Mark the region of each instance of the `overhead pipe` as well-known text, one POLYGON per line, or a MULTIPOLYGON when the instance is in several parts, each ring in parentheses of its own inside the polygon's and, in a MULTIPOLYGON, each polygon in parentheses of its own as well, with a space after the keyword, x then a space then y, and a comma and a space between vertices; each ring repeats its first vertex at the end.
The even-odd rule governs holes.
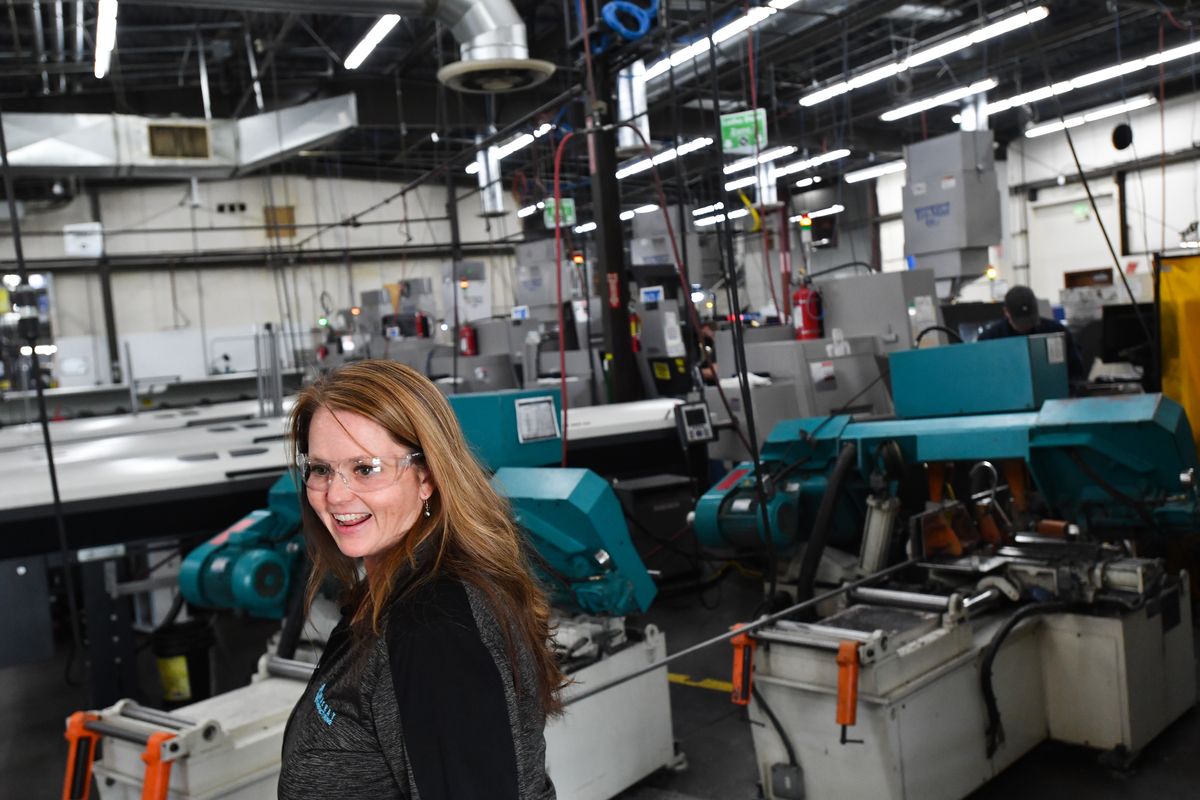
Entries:
POLYGON ((74 62, 83 62, 84 58, 85 36, 85 10, 83 0, 77 0, 74 4, 74 62))
POLYGON ((44 94, 50 94, 50 86, 48 73, 46 69, 45 37, 41 6, 39 0, 32 0, 31 5, 32 18, 34 31, 34 47, 35 59, 40 68, 44 94))
POLYGON ((650 132, 645 74, 646 68, 644 60, 639 60, 619 71, 617 79, 618 97, 618 122, 628 122, 637 128, 622 127, 617 130, 618 150, 622 154, 641 153, 645 147, 644 142, 650 142, 650 132))
POLYGON ((59 93, 66 93, 66 77, 62 69, 65 51, 65 22, 63 0, 55 0, 54 7, 54 24, 55 32, 53 58, 59 74, 59 93))
MULTIPOLYGON (((450 88, 469 93, 499 93, 529 88, 543 82, 553 74, 555 67, 550 62, 529 58, 525 25, 510 0, 345 0, 336 4, 338 13, 368 15, 398 14, 402 16, 431 16, 447 26, 460 45, 461 60, 439 69, 438 79, 450 88)), ((296 14, 329 12, 329 0, 171 0, 172 5, 181 6, 279 12, 296 14)), ((129 2, 158 5, 154 0, 125 0, 129 2)))

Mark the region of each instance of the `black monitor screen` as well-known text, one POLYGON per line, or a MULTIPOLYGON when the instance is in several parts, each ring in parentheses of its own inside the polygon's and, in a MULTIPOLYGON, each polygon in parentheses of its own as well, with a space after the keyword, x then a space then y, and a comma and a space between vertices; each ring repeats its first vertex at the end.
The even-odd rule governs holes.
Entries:
POLYGON ((1101 358, 1106 362, 1129 362, 1144 366, 1149 366, 1151 352, 1146 333, 1146 328, 1153 332, 1155 328, 1154 303, 1141 303, 1136 306, 1129 304, 1104 306, 1102 312, 1102 327, 1101 358))
POLYGON ((696 407, 697 408, 689 408, 684 410, 685 421, 688 426, 699 426, 707 423, 707 416, 704 409, 696 407))
POLYGON ((1003 303, 968 302, 943 305, 941 309, 946 327, 957 332, 964 342, 975 342, 983 328, 996 321, 1004 318, 1003 303))

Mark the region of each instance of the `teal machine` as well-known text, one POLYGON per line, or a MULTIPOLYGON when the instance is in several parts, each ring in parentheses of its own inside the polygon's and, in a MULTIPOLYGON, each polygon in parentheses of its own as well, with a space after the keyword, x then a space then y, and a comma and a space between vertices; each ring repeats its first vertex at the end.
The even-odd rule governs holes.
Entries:
MULTIPOLYGON (((448 398, 480 463, 494 473, 493 486, 510 502, 516 519, 538 557, 534 561, 557 606, 574 608, 587 613, 620 616, 648 609, 657 591, 631 541, 618 499, 606 481, 589 470, 552 468, 561 457, 560 404, 558 389, 480 393, 448 398)), ((187 556, 180 572, 181 591, 189 603, 203 608, 240 608, 255 616, 278 618, 284 616, 291 585, 304 551, 295 478, 286 473, 269 491, 267 509, 256 510, 187 556)))
POLYGON ((1091 539, 1126 539, 1149 533, 1195 532, 1200 529, 1200 503, 1196 492, 1197 456, 1186 414, 1176 402, 1157 394, 1069 399, 1062 335, 1022 337, 901 352, 889 355, 895 419, 856 422, 849 416, 789 420, 775 426, 760 452, 768 525, 764 526, 752 463, 741 463, 698 501, 695 526, 700 541, 713 548, 760 549, 770 543, 780 553, 794 552, 818 528, 829 545, 852 550, 869 527, 869 517, 896 488, 896 475, 906 465, 989 464, 994 483, 1016 464, 1022 465, 1048 517, 1069 521, 1091 539), (822 519, 822 501, 830 493, 822 519))

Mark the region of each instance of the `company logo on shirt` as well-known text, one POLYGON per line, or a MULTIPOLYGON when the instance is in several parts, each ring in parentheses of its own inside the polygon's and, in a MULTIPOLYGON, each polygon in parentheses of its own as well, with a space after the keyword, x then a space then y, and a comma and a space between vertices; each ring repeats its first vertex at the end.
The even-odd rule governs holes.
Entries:
POLYGON ((325 694, 326 684, 322 684, 319 688, 315 696, 314 701, 317 712, 326 725, 332 725, 337 714, 329 706, 325 698, 325 694))

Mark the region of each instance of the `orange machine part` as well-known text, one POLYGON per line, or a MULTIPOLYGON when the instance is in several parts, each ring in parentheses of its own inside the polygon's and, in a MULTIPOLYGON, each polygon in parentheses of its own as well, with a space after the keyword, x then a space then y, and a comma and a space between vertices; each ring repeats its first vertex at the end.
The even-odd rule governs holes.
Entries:
POLYGON ((172 762, 162 760, 162 744, 174 737, 173 733, 159 731, 150 735, 145 750, 140 758, 147 764, 143 783, 142 800, 167 800, 169 788, 169 780, 172 762))
POLYGON ((85 800, 89 798, 93 764, 96 746, 101 735, 84 727, 87 722, 98 719, 97 715, 81 711, 71 714, 68 718, 64 736, 69 746, 62 796, 62 800, 85 800), (83 769, 83 777, 77 777, 77 771, 83 769), (77 782, 80 792, 74 792, 77 782), (82 755, 80 747, 87 749, 82 755))
POLYGON ((1039 536, 1061 539, 1067 539, 1069 523, 1062 520, 1043 519, 1037 523, 1036 531, 1039 536))
POLYGON ((862 642, 850 641, 842 641, 839 645, 836 660, 838 667, 838 687, 836 717, 836 724, 843 726, 852 726, 856 724, 859 676, 859 649, 862 642))
MULTIPOLYGON (((733 646, 732 691, 731 699, 734 704, 745 706, 749 704, 752 692, 753 658, 757 642, 746 633, 742 633, 730 638, 733 646)), ((744 626, 740 623, 733 626, 735 630, 744 626)))
POLYGON ((1015 509, 1022 514, 1028 510, 1028 503, 1026 489, 1026 478, 1027 474, 1024 462, 1019 460, 1006 460, 1003 465, 1006 480, 1012 496, 1015 509))
POLYGON ((941 463, 931 463, 927 465, 929 496, 930 501, 934 503, 941 503, 943 499, 945 482, 945 465, 941 463))

